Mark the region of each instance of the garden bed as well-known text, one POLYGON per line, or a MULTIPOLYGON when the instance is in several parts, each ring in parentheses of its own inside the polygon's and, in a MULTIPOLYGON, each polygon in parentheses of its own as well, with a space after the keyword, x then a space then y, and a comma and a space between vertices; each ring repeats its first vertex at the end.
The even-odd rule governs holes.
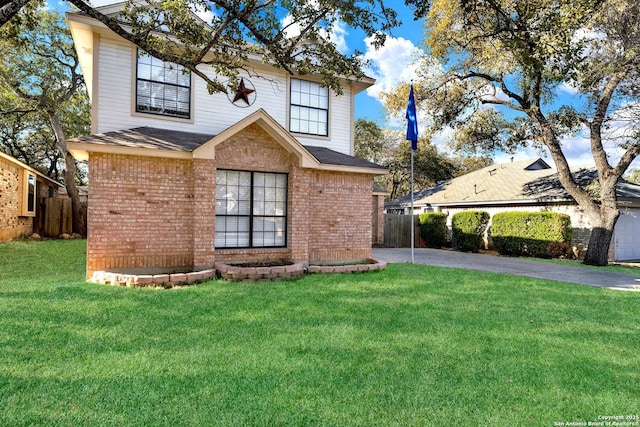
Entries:
POLYGON ((338 263, 324 264, 312 264, 307 267, 302 263, 260 263, 226 264, 222 262, 215 262, 215 269, 189 272, 177 272, 157 274, 131 274, 115 272, 96 271, 89 280, 90 282, 115 286, 172 288, 180 286, 190 285, 216 277, 231 281, 264 281, 294 279, 300 278, 307 273, 350 273, 381 270, 386 268, 386 262, 373 259, 369 259, 345 264, 338 263))

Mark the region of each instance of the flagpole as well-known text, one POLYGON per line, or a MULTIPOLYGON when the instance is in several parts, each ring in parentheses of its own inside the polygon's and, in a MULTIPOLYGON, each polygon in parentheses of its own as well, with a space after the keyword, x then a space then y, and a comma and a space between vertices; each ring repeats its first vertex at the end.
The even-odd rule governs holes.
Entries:
POLYGON ((411 231, 410 235, 411 243, 411 263, 414 264, 415 231, 414 219, 414 152, 417 148, 418 138, 417 116, 414 97, 413 86, 413 82, 412 80, 410 87, 409 99, 405 116, 407 120, 407 132, 406 139, 411 141, 411 151, 410 155, 411 163, 411 181, 410 185, 411 199, 411 223, 410 221, 411 231))
POLYGON ((412 148, 411 153, 411 183, 410 187, 411 197, 411 213, 410 211, 411 217, 411 263, 414 264, 414 255, 415 229, 414 222, 415 218, 414 211, 414 151, 412 148))

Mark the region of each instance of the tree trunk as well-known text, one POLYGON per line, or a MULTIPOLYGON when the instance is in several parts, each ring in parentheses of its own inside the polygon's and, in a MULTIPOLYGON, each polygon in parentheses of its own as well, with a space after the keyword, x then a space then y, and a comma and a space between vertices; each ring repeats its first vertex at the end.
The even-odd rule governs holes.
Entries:
POLYGON ((72 224, 73 232, 84 236, 86 235, 85 222, 83 216, 77 188, 75 183, 76 167, 75 160, 72 155, 68 152, 64 132, 59 122, 58 116, 54 113, 50 111, 49 117, 60 150, 64 156, 66 165, 64 174, 65 186, 69 197, 72 203, 72 224))
POLYGON ((606 266, 608 263, 609 250, 613 235, 615 225, 619 216, 619 209, 603 209, 600 215, 600 220, 593 226, 588 245, 587 251, 583 264, 598 266, 606 266))
POLYGON ((608 230, 605 228, 598 227, 593 229, 590 238, 587 251, 583 263, 587 265, 602 266, 606 266, 608 263, 608 255, 610 244, 614 230, 608 230))

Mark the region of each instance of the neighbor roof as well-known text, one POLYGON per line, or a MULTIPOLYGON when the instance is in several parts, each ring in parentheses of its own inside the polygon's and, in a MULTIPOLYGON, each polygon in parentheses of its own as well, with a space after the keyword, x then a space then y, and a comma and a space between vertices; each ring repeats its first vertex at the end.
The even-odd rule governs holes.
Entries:
MULTIPOLYGON (((530 203, 556 201, 574 201, 561 184, 556 170, 541 159, 529 159, 520 161, 492 165, 438 184, 433 187, 414 194, 414 203, 420 205, 475 205, 517 203, 530 203)), ((621 180, 617 185, 617 193, 620 200, 640 199, 640 186, 621 180)), ((597 178, 597 171, 593 168, 585 168, 572 171, 577 182, 585 185, 597 178)), ((406 207, 410 201, 410 194, 387 204, 388 209, 395 206, 406 207)))
MULTIPOLYGON (((542 159, 532 160, 525 160, 491 165, 481 169, 441 183, 432 189, 427 196, 418 199, 420 203, 436 204, 467 203, 472 204, 486 202, 500 202, 529 201, 550 195, 526 190, 528 184, 542 180, 547 179, 556 172, 542 159)), ((566 192, 564 196, 556 193, 556 197, 567 198, 566 192)))

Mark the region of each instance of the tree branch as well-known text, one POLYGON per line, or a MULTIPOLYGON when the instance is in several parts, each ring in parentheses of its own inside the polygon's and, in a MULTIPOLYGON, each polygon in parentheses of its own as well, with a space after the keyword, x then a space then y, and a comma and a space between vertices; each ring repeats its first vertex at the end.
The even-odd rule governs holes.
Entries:
POLYGON ((6 23, 21 10, 24 6, 28 4, 30 0, 3 0, 0 7, 0 27, 6 23))

